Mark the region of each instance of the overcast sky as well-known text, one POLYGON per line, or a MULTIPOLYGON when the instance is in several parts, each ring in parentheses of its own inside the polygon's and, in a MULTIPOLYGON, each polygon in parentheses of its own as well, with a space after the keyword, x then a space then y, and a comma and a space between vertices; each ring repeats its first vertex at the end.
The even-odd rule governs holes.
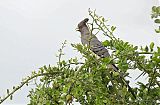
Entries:
MULTIPOLYGON (((110 24, 117 26, 116 36, 124 40, 136 45, 146 45, 153 41, 158 45, 160 44, 159 40, 160 36, 156 35, 154 31, 154 25, 153 20, 150 19, 151 9, 152 5, 158 5, 158 0, 0 0, 0 72, 0 96, 4 95, 7 88, 12 88, 13 85, 19 84, 22 78, 30 74, 32 70, 36 70, 40 67, 46 64, 56 64, 56 58, 55 56, 63 41, 67 39, 68 47, 70 43, 80 43, 80 34, 74 30, 77 26, 78 22, 88 16, 88 8, 96 9, 98 14, 103 16, 110 21, 110 24)), ((13 101, 4 102, 10 104, 24 104, 29 102, 29 99, 26 97, 30 88, 31 87, 24 87, 16 93, 13 98, 13 101)), ((66 49, 67 58, 77 56, 70 46, 69 48, 66 49)))

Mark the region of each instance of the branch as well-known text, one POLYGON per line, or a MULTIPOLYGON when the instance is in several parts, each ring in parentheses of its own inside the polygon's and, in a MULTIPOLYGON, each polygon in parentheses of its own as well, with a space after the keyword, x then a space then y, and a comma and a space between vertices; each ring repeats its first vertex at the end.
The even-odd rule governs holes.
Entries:
POLYGON ((46 73, 36 74, 30 77, 27 78, 29 79, 24 80, 26 81, 21 82, 21 84, 15 88, 14 88, 12 92, 8 93, 9 94, 2 99, 0 99, 0 104, 6 100, 7 98, 8 100, 8 97, 12 96, 16 91, 20 89, 31 80, 37 77, 47 75, 51 75, 59 73, 64 73, 62 72, 57 72, 59 71, 51 73, 46 73))
POLYGON ((138 54, 153 54, 155 53, 149 52, 138 52, 138 54))

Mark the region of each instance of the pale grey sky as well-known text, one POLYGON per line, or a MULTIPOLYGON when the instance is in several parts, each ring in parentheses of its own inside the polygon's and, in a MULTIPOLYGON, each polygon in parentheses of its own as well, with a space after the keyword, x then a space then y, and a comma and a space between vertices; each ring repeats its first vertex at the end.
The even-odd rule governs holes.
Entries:
MULTIPOLYGON (((40 67, 45 64, 55 64, 56 60, 55 54, 60 47, 62 42, 66 39, 68 43, 75 43, 80 42, 80 37, 79 33, 75 31, 78 22, 88 16, 88 8, 96 9, 98 14, 103 16, 107 19, 110 20, 110 24, 117 26, 117 30, 115 34, 118 37, 133 44, 140 45, 144 45, 148 44, 152 41, 159 45, 160 43, 158 40, 160 36, 156 35, 154 31, 154 25, 153 20, 150 19, 151 9, 152 5, 158 5, 158 0, 1 0, 0 3, 0 56, 0 72, 1 70, 0 79, 0 96, 6 93, 6 88, 12 88, 13 85, 19 84, 22 78, 30 74, 32 70, 36 70, 40 67)), ((22 104, 28 102, 27 95, 30 87, 24 87, 13 96, 13 101, 4 102, 10 104, 22 104)), ((77 56, 70 47, 65 50, 67 57, 72 57, 77 56)))

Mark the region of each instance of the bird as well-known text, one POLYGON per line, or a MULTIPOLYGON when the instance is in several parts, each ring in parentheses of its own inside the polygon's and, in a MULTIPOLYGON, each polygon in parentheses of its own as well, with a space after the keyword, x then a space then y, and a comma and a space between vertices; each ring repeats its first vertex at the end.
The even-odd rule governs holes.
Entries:
MULTIPOLYGON (((78 31, 80 32, 81 36, 81 41, 83 45, 85 45, 89 46, 90 50, 100 57, 101 58, 110 57, 110 56, 109 52, 107 48, 103 46, 102 42, 98 40, 98 39, 95 35, 91 34, 91 33, 88 26, 87 27, 87 23, 89 20, 90 19, 86 18, 85 19, 81 21, 78 25, 78 31)), ((134 98, 136 98, 136 97, 132 89, 129 85, 127 81, 122 77, 121 77, 123 82, 128 88, 129 92, 130 91, 134 98)), ((115 71, 119 71, 118 66, 117 68, 115 64, 109 64, 107 65, 110 69, 111 68, 115 71)))

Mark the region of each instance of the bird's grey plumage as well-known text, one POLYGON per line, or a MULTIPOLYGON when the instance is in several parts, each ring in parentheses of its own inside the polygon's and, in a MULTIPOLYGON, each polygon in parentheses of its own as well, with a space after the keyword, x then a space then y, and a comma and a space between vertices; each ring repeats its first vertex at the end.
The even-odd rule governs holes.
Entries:
MULTIPOLYGON (((111 56, 110 55, 108 51, 102 44, 98 39, 96 36, 91 34, 86 23, 87 23, 89 19, 87 18, 83 20, 78 24, 78 28, 81 34, 81 41, 83 45, 87 45, 90 46, 90 50, 92 51, 100 57, 102 58, 107 57, 111 56)), ((121 77, 122 80, 125 85, 126 83, 126 85, 131 93, 134 97, 135 99, 136 97, 132 89, 123 77, 121 77)), ((113 69, 114 71, 118 71, 118 68, 113 64, 109 64, 108 67, 113 69)))
POLYGON ((90 46, 91 50, 96 54, 102 58, 107 57, 109 57, 110 56, 107 49, 105 48, 95 35, 91 35, 87 26, 86 23, 88 20, 88 18, 85 19, 78 24, 79 31, 81 32, 81 40, 82 44, 90 46))
MULTIPOLYGON (((100 57, 102 58, 109 57, 110 55, 108 51, 102 44, 95 35, 91 35, 87 25, 85 24, 87 23, 89 19, 87 18, 85 19, 78 24, 78 28, 81 33, 81 41, 83 45, 87 45, 90 46, 91 51, 92 51, 100 57)), ((119 69, 113 64, 111 65, 107 65, 112 68, 116 71, 119 69)))

